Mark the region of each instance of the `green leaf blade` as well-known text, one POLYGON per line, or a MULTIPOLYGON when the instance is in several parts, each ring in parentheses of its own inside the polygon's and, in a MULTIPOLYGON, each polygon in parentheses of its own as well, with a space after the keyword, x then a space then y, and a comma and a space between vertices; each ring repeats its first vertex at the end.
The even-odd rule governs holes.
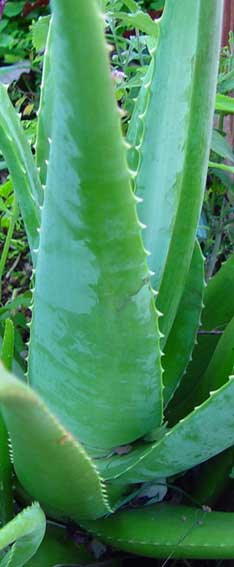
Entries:
POLYGON ((108 56, 103 33, 103 23, 95 0, 90 2, 69 0, 69 7, 74 16, 64 29, 67 9, 62 1, 54 1, 52 57, 56 79, 52 138, 38 259, 29 361, 29 381, 42 396, 63 424, 81 441, 92 447, 107 448, 130 442, 161 423, 162 415, 161 374, 158 324, 149 272, 141 237, 141 230, 136 213, 136 203, 131 188, 131 180, 126 161, 126 155, 108 62, 108 56), (66 51, 60 38, 66 36, 66 51), (63 65, 66 69, 67 79, 64 83, 63 65), (90 76, 93 76, 93 86, 90 90, 90 76), (103 104, 105 108, 105 121, 103 121, 103 104), (87 45, 87 34, 91 40, 87 45))
POLYGON ((0 549, 3 549, 13 543, 13 545, 0 562, 0 567, 23 567, 27 562, 35 553, 39 547, 44 537, 46 526, 46 519, 43 512, 37 503, 35 503, 30 507, 26 508, 0 530, 0 549))
POLYGON ((10 101, 5 87, 0 84, 0 148, 6 160, 11 176, 14 187, 15 193, 23 218, 27 234, 34 265, 36 264, 36 258, 35 251, 38 247, 38 231, 40 224, 40 213, 39 206, 42 202, 42 189, 39 180, 31 151, 15 111, 10 101))
POLYGON ((183 1, 167 2, 160 24, 159 42, 155 56, 155 65, 152 83, 150 88, 151 96, 146 116, 143 120, 146 128, 141 149, 142 160, 137 181, 137 194, 144 200, 139 206, 139 218, 147 227, 143 234, 145 247, 152 254, 149 258, 149 266, 155 273, 153 280, 154 287, 159 291, 157 306, 164 316, 160 322, 162 331, 165 335, 165 342, 171 328, 181 297, 192 256, 195 238, 203 197, 208 161, 215 97, 222 3, 218 1, 184 3, 183 1), (172 56, 171 45, 175 45, 174 56, 172 56), (207 34, 207 21, 211 23, 207 34), (172 280, 177 282, 176 286, 171 285, 172 280))
POLYGON ((218 93, 216 95, 215 109, 218 113, 219 112, 226 114, 234 114, 234 100, 232 97, 218 93))
POLYGON ((98 467, 104 478, 121 478, 121 481, 133 483, 138 482, 145 482, 159 478, 166 478, 187 470, 212 457, 234 444, 234 430, 233 426, 234 414, 233 406, 234 394, 234 376, 221 388, 211 394, 210 398, 167 432, 160 441, 148 447, 142 446, 132 451, 127 456, 119 457, 113 457, 105 461, 103 460, 98 463, 98 467), (217 430, 217 423, 220 424, 217 430))
POLYGON ((60 517, 69 517, 75 519, 84 517, 95 518, 111 511, 108 502, 104 485, 93 463, 81 445, 65 430, 48 410, 44 404, 29 387, 14 378, 2 368, 0 376, 0 400, 3 416, 9 432, 12 446, 14 464, 17 476, 25 490, 45 508, 51 514, 60 517))
POLYGON ((99 521, 86 524, 86 528, 106 543, 126 552, 154 558, 166 559, 170 558, 187 559, 232 559, 234 554, 233 534, 234 524, 234 513, 222 512, 210 512, 200 508, 192 508, 184 506, 172 506, 164 503, 139 509, 122 511, 109 518, 99 521))

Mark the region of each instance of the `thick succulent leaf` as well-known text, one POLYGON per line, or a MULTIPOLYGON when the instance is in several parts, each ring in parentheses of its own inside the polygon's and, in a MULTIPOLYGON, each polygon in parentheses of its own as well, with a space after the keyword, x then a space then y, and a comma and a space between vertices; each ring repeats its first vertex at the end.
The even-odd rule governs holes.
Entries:
POLYGON ((96 0, 70 0, 65 4, 60 0, 53 0, 53 22, 52 63, 56 80, 51 147, 37 267, 29 362, 29 380, 70 432, 87 445, 106 448, 127 443, 143 435, 162 422, 161 372, 157 318, 147 262, 136 212, 135 199, 131 189, 131 180, 126 161, 126 149, 123 142, 119 115, 115 100, 104 36, 103 20, 99 12, 96 0))
POLYGON ((234 114, 234 100, 232 97, 217 93, 216 98, 215 106, 215 110, 218 112, 221 112, 225 114, 234 114))
POLYGON ((92 561, 92 554, 87 551, 83 545, 77 545, 72 541, 71 536, 66 529, 50 525, 47 528, 45 536, 36 554, 27 562, 26 567, 54 567, 61 564, 70 565, 86 565, 92 561))
POLYGON ((46 525, 46 521, 45 516, 39 505, 36 503, 30 507, 26 508, 0 530, 0 548, 1 550, 11 545, 11 547, 0 561, 0 567, 22 567, 27 564, 27 562, 35 553, 40 545, 45 533, 46 525))
POLYGON ((234 513, 210 512, 203 509, 181 506, 171 506, 167 504, 159 504, 139 509, 122 511, 109 518, 95 522, 86 523, 86 528, 106 543, 121 550, 139 555, 156 558, 217 559, 233 559, 234 553, 234 542, 233 538, 234 522, 234 513))
POLYGON ((140 151, 142 158, 137 179, 137 195, 144 200, 139 206, 139 218, 146 227, 143 236, 145 247, 150 252, 149 263, 150 269, 156 273, 153 279, 154 287, 159 290, 158 306, 164 316, 160 323, 162 332, 167 336, 172 325, 183 290, 193 251, 195 238, 202 202, 207 171, 215 96, 222 8, 222 2, 215 0, 202 1, 192 0, 188 3, 182 0, 175 2, 167 2, 160 25, 160 32, 151 87, 151 95, 147 112, 144 117, 145 133, 140 151))
POLYGON ((234 155, 232 149, 230 145, 222 134, 216 130, 213 130, 212 135, 211 146, 211 150, 218 154, 220 156, 226 159, 228 159, 232 162, 234 162, 234 155))
POLYGON ((168 407, 167 415, 170 425, 176 423, 179 419, 187 414, 194 407, 193 398, 193 394, 197 384, 201 381, 224 330, 234 315, 234 296, 233 292, 234 270, 234 256, 231 256, 223 265, 214 277, 210 279, 204 293, 204 308, 202 314, 202 325, 197 338, 197 342, 192 355, 192 360, 188 367, 185 375, 177 392, 168 407))
POLYGON ((24 222, 32 257, 35 265, 36 260, 34 250, 38 248, 38 240, 39 242, 38 230, 40 223, 40 214, 39 205, 42 201, 42 189, 39 180, 37 171, 34 163, 32 154, 17 115, 12 105, 6 90, 5 86, 0 84, 0 148, 6 160, 11 176, 16 196, 24 222))
POLYGON ((212 392, 209 399, 166 433, 162 439, 148 447, 143 445, 133 450, 126 456, 109 458, 98 462, 98 466, 104 478, 115 478, 120 477, 121 481, 133 483, 153 480, 157 478, 165 478, 189 469, 208 459, 234 444, 234 376, 217 392, 212 392))
POLYGON ((63 516, 78 519, 83 517, 94 518, 105 514, 110 511, 104 487, 95 467, 83 448, 59 423, 33 391, 29 387, 13 377, 2 368, 0 375, 0 402, 4 419, 8 429, 12 445, 14 464, 17 476, 25 490, 48 510, 59 516, 63 516))
POLYGON ((51 18, 48 22, 45 17, 36 22, 37 27, 41 21, 46 20, 46 26, 49 26, 43 63, 43 71, 41 89, 41 95, 37 126, 36 151, 36 163, 38 168, 41 181, 43 188, 46 184, 47 172, 47 167, 49 158, 51 137, 52 135, 53 100, 53 75, 51 65, 51 53, 52 29, 53 23, 51 18))
POLYGON ((199 325, 202 306, 204 283, 204 263, 199 244, 196 242, 189 272, 186 280, 185 287, 174 322, 167 341, 164 351, 164 355, 162 363, 164 370, 163 376, 164 392, 164 404, 167 405, 178 386, 190 359, 199 325))

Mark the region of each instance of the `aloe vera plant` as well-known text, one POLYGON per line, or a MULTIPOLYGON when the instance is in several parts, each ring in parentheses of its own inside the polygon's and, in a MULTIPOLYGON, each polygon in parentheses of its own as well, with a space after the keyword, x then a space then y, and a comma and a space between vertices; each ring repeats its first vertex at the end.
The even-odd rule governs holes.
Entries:
MULTIPOLYGON (((196 235, 207 171, 214 109, 222 11, 222 0, 167 0, 162 20, 155 22, 155 47, 150 68, 136 104, 126 141, 121 130, 120 113, 116 105, 105 38, 103 16, 96 0, 52 0, 52 16, 45 57, 35 161, 28 147, 19 120, 12 107, 5 86, 0 88, 0 146, 8 165, 27 233, 34 266, 34 285, 27 377, 25 383, 8 372, 13 336, 9 327, 5 332, 3 363, 7 360, 8 370, 2 366, 0 377, 1 419, 5 444, 5 426, 9 434, 18 491, 26 500, 36 500, 49 517, 62 522, 73 521, 117 548, 155 557, 233 558, 233 515, 164 503, 129 511, 129 503, 155 483, 166 485, 167 480, 217 455, 234 444, 233 316, 234 306, 229 302, 234 279, 234 265, 232 257, 204 289, 203 259, 196 235), (199 341, 195 347, 200 320, 202 325, 199 341)), ((15 541, 15 564, 4 554, 1 565, 37 565, 37 550, 45 529, 44 513, 35 504, 13 520, 4 515, 1 541, 15 541), (27 535, 26 514, 35 516, 34 530, 27 535)), ((39 552, 43 566, 59 559, 56 537, 50 531, 39 552), (51 541, 57 550, 54 556, 51 541)), ((4 509, 9 509, 10 490, 3 493, 4 509)), ((66 562, 74 562, 74 550, 68 547, 66 562)), ((0 471, 2 479, 4 470, 5 454, 0 471)), ((11 469, 8 465, 8 482, 11 478, 11 469)))

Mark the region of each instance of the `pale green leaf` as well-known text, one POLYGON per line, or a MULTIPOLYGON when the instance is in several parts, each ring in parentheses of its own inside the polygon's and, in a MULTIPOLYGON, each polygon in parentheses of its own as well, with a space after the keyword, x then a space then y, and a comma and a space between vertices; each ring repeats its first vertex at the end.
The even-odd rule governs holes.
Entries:
POLYGON ((225 114, 233 114, 234 112, 234 98, 229 96, 218 93, 217 92, 215 105, 215 109, 217 112, 221 112, 225 114))
POLYGON ((138 209, 140 219, 146 227, 142 234, 146 249, 150 252, 149 261, 150 268, 155 274, 152 279, 155 289, 159 291, 157 306, 164 316, 160 321, 161 330, 167 337, 173 323, 183 291, 193 251, 196 232, 202 204, 207 171, 216 87, 217 67, 222 6, 220 2, 211 0, 205 2, 194 0, 188 3, 181 0, 167 3, 160 24, 160 34, 156 53, 152 83, 149 87, 150 97, 147 112, 142 114, 143 139, 139 152, 141 157, 138 175, 136 179, 136 193, 143 200, 138 209), (207 20, 211 24, 207 30, 207 20), (176 281, 176 286, 171 283, 176 281))
POLYGON ((49 28, 50 22, 51 17, 49 15, 47 16, 41 17, 32 24, 32 35, 33 45, 36 51, 40 51, 44 49, 46 45, 49 28))
POLYGON ((0 374, 0 402, 4 419, 10 436, 13 452, 14 467, 18 478, 25 490, 35 499, 40 502, 45 510, 60 517, 69 517, 75 519, 84 517, 95 518, 110 511, 105 489, 101 479, 93 463, 86 453, 84 449, 59 423, 33 391, 2 368, 0 374))
POLYGON ((0 561, 0 567, 23 567, 34 554, 40 545, 45 533, 46 525, 46 520, 43 512, 37 503, 35 503, 30 507, 26 508, 0 530, 0 549, 3 549, 11 545, 10 549, 0 561))

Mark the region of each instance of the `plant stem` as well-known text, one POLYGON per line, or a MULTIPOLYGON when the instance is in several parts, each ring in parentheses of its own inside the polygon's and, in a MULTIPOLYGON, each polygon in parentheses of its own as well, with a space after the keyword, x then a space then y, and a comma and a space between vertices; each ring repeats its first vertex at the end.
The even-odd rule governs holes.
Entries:
POLYGON ((2 279, 7 259, 10 246, 15 224, 17 220, 19 212, 18 210, 18 206, 15 196, 14 199, 12 207, 12 211, 9 225, 7 234, 2 253, 0 261, 0 301, 1 303, 2 295, 2 279))

